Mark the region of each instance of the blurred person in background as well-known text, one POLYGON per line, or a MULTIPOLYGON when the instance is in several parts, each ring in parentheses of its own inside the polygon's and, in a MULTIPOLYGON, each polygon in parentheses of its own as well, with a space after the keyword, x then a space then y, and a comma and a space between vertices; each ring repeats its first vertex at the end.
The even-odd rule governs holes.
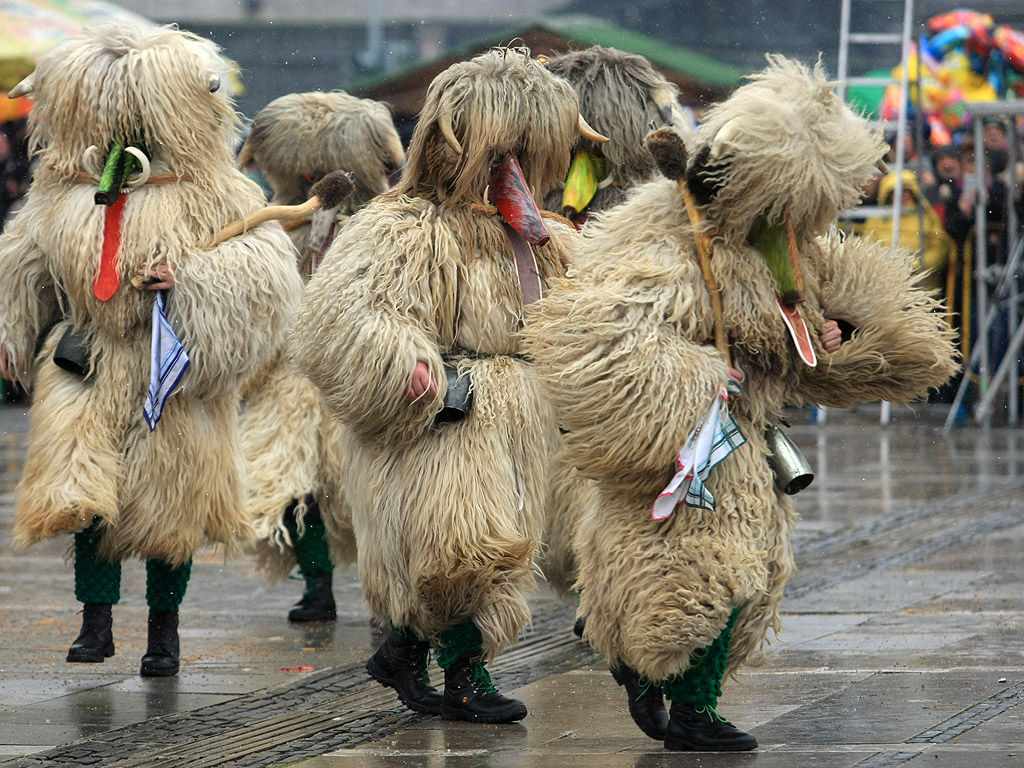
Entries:
MULTIPOLYGON (((918 255, 917 269, 927 271, 923 281, 924 288, 933 294, 944 291, 947 265, 953 243, 944 230, 940 218, 929 202, 922 197, 918 180, 913 172, 904 169, 902 176, 903 180, 903 195, 899 228, 899 244, 918 255)), ((892 221, 890 217, 868 217, 857 230, 864 235, 869 235, 882 242, 892 242, 892 221)), ((896 174, 890 173, 881 179, 878 186, 878 205, 891 206, 897 180, 896 174)))
POLYGON ((31 164, 27 140, 27 122, 23 119, 4 123, 0 128, 0 232, 9 217, 20 207, 31 180, 31 164))

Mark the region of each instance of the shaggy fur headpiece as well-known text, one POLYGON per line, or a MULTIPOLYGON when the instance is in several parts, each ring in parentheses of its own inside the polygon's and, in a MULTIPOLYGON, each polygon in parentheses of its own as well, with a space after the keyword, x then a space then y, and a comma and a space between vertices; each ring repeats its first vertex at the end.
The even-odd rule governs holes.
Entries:
POLYGON ((580 111, 591 126, 609 139, 608 143, 599 144, 579 136, 579 146, 606 159, 606 171, 613 173, 622 186, 631 187, 655 173, 654 161, 644 146, 643 139, 652 129, 670 125, 682 131, 684 119, 678 105, 678 89, 653 68, 646 58, 611 48, 594 46, 584 50, 572 52, 548 60, 547 66, 550 71, 571 83, 580 100, 580 111))
POLYGON ((578 131, 578 101, 572 86, 548 72, 541 63, 532 59, 527 48, 497 48, 467 61, 452 65, 432 81, 409 150, 407 167, 398 190, 437 201, 480 202, 491 175, 491 166, 508 152, 517 149, 519 162, 534 198, 539 200, 567 174, 571 148, 578 131), (443 134, 441 121, 448 121, 462 152, 460 156, 443 134))
POLYGON ((255 116, 250 133, 237 159, 242 166, 254 157, 275 192, 275 204, 294 204, 303 202, 308 196, 307 176, 318 179, 335 170, 343 170, 355 174, 356 191, 349 200, 353 210, 388 188, 388 176, 404 164, 405 155, 388 106, 375 100, 357 98, 342 91, 287 94, 270 102, 255 116))
POLYGON ((228 66, 214 43, 173 27, 149 27, 121 23, 96 26, 64 41, 41 59, 31 79, 31 95, 35 103, 30 120, 32 149, 42 149, 41 161, 45 170, 65 179, 84 169, 82 158, 88 146, 95 145, 104 157, 112 142, 144 138, 154 174, 190 174, 198 180, 215 171, 219 162, 231 163, 231 145, 238 129, 237 116, 221 83, 226 83, 228 66))
POLYGON ((705 218, 729 239, 745 239, 756 216, 765 212, 770 220, 781 222, 786 211, 790 211, 796 231, 822 235, 841 211, 858 203, 863 185, 873 174, 886 149, 880 130, 872 130, 865 119, 846 107, 834 92, 835 83, 826 79, 820 63, 812 71, 800 63, 778 55, 768 55, 769 66, 708 112, 692 143, 687 181, 705 210, 705 218))

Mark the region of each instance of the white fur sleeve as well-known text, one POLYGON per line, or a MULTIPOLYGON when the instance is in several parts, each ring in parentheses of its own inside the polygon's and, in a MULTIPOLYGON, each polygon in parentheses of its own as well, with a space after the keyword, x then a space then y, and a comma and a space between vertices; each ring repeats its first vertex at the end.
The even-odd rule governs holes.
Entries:
POLYGON ((0 238, 0 337, 0 344, 7 351, 11 372, 23 386, 29 386, 34 373, 34 359, 40 336, 57 316, 58 308, 55 287, 43 253, 28 235, 27 228, 15 217, 0 238))
POLYGON ((434 324, 434 303, 430 286, 433 277, 414 265, 429 266, 429 260, 416 258, 430 248, 415 220, 403 220, 401 214, 379 213, 368 209, 354 219, 333 244, 307 288, 289 340, 289 353, 295 365, 321 389, 325 402, 337 418, 369 442, 399 443, 416 437, 429 427, 440 405, 444 379, 434 324), (410 403, 403 398, 418 360, 426 362, 439 388, 437 397, 410 403))
POLYGON ((819 239, 821 250, 819 301, 825 318, 839 321, 853 329, 853 335, 832 355, 823 355, 816 368, 802 368, 799 390, 807 402, 843 409, 859 402, 883 400, 903 403, 922 396, 931 388, 940 386, 958 369, 957 352, 940 303, 930 297, 918 286, 919 276, 914 273, 913 256, 908 251, 858 237, 844 238, 836 232, 819 239))
POLYGON ((550 393, 570 452, 570 460, 584 475, 611 484, 628 486, 652 498, 661 490, 686 439, 726 381, 726 366, 712 346, 697 343, 695 302, 699 295, 693 287, 700 278, 692 264, 677 261, 673 267, 659 267, 649 262, 627 264, 601 278, 585 275, 557 282, 539 306, 527 329, 529 350, 550 393))
POLYGON ((219 394, 237 387, 239 379, 252 375, 280 348, 301 297, 302 281, 297 270, 294 249, 279 224, 261 226, 211 249, 188 251, 179 265, 168 303, 168 317, 191 360, 191 366, 181 384, 195 394, 219 394))

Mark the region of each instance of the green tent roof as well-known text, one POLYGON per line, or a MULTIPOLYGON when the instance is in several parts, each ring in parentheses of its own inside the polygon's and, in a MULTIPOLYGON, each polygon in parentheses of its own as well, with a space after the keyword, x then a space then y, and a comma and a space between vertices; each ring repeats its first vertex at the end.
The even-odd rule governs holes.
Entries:
POLYGON ((656 66, 674 71, 703 85, 729 89, 738 85, 745 72, 739 68, 703 55, 585 15, 546 17, 510 28, 481 39, 449 49, 443 54, 431 60, 414 64, 399 70, 362 79, 348 85, 348 90, 361 91, 378 87, 390 81, 400 79, 437 61, 466 57, 484 48, 509 43, 529 30, 540 29, 565 39, 581 48, 596 45, 615 48, 644 56, 656 66))

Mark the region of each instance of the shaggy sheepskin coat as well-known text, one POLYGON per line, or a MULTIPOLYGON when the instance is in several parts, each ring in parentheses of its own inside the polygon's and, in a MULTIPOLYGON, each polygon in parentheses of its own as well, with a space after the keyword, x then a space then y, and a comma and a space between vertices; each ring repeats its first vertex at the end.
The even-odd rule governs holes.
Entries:
POLYGON ((169 28, 150 30, 120 25, 99 28, 64 42, 42 61, 33 76, 33 137, 43 152, 26 205, 0 239, 0 341, 14 360, 18 380, 34 384, 28 454, 17 496, 16 543, 24 545, 65 532, 81 531, 97 517, 101 520, 101 556, 116 561, 132 555, 183 564, 205 539, 226 545, 247 544, 252 531, 244 514, 244 469, 238 444, 237 411, 239 381, 253 374, 280 343, 300 297, 301 285, 288 239, 278 224, 263 226, 213 248, 199 247, 220 228, 261 205, 261 190, 234 167, 230 144, 237 118, 224 94, 212 91, 225 71, 214 44, 169 28), (106 207, 94 204, 96 181, 83 174, 82 159, 88 145, 104 147, 127 132, 145 137, 151 152, 152 173, 168 183, 146 183, 128 193, 121 224, 120 285, 110 301, 97 300, 92 288, 101 253, 106 207), (153 291, 135 289, 128 280, 158 260, 176 268, 174 289, 167 291, 166 315, 192 361, 152 433, 141 416, 149 387, 153 291), (86 332, 92 349, 91 372, 84 378, 58 368, 52 359, 56 343, 71 326, 86 332))
MULTIPOLYGON (((291 502, 301 531, 309 495, 317 503, 326 529, 333 563, 346 566, 355 560, 355 542, 349 507, 345 499, 341 463, 342 427, 323 405, 318 388, 289 364, 282 349, 273 360, 243 387, 242 444, 247 466, 249 494, 247 510, 257 533, 257 564, 272 578, 283 578, 294 568, 296 559, 282 513, 291 502)), ((274 191, 273 205, 296 205, 308 198, 309 178, 317 179, 339 169, 353 174, 356 189, 336 210, 336 231, 341 231, 354 211, 388 188, 388 175, 404 163, 404 152, 387 105, 337 91, 287 94, 271 102, 257 113, 249 136, 239 155, 240 166, 254 158, 274 191)), ((287 231, 299 255, 298 269, 306 281, 312 274, 312 260, 307 248, 311 228, 308 221, 287 231)))
POLYGON ((614 665, 623 661, 649 680, 660 681, 685 672, 695 652, 715 640, 738 607, 728 669, 757 661, 769 629, 779 630, 779 606, 786 581, 794 569, 790 538, 795 518, 791 500, 776 490, 767 460, 766 429, 778 423, 784 405, 818 404, 842 408, 864 401, 906 402, 941 384, 955 369, 953 346, 937 304, 915 285, 911 256, 868 241, 845 239, 829 226, 841 208, 852 205, 883 151, 881 140, 839 103, 821 74, 774 57, 768 69, 711 111, 691 144, 691 181, 711 189, 704 206, 706 225, 714 228, 713 272, 721 289, 733 365, 745 372, 742 397, 730 399, 728 409, 747 441, 712 470, 706 486, 716 500, 714 511, 680 505, 667 520, 652 520, 652 504, 675 473, 674 459, 726 381, 726 363, 713 344, 714 315, 697 256, 694 235, 677 183, 662 179, 639 188, 627 202, 589 224, 573 256, 571 279, 556 283, 527 328, 529 349, 546 381, 572 461, 585 476, 599 481, 599 506, 586 512, 575 539, 581 594, 580 614, 588 617, 584 638, 614 665), (778 309, 775 283, 763 257, 746 240, 753 218, 774 208, 792 215, 805 283, 803 309, 819 361, 813 369, 799 359, 778 309), (816 336, 828 318, 856 329, 834 354, 825 353, 816 336))
MULTIPOLYGON (((600 144, 582 137, 577 138, 575 150, 584 149, 603 158, 606 175, 584 212, 587 217, 622 203, 630 189, 660 176, 653 157, 644 144, 644 138, 652 128, 672 126, 681 131, 688 130, 688 125, 678 105, 678 90, 641 56, 602 46, 593 46, 584 50, 569 52, 546 61, 548 70, 568 81, 577 93, 581 111, 592 127, 609 140, 600 144)), ((564 596, 571 594, 576 578, 576 568, 571 541, 586 510, 598 504, 595 481, 582 477, 564 450, 553 458, 551 470, 551 497, 548 505, 540 566, 549 585, 564 596)), ((546 197, 546 209, 561 213, 563 191, 560 187, 546 197)))
MULTIPOLYGON (((295 362, 316 384, 350 436, 343 449, 356 482, 351 493, 362 586, 373 616, 436 641, 440 632, 471 617, 482 632, 485 655, 491 657, 516 639, 530 618, 523 592, 535 586, 534 556, 542 530, 549 460, 559 440, 554 415, 522 353, 520 335, 524 313, 512 247, 496 211, 482 202, 494 159, 519 147, 523 172, 534 195, 553 186, 566 170, 579 115, 574 93, 521 50, 498 50, 451 67, 433 82, 409 151, 409 163, 399 188, 377 198, 352 218, 309 285, 291 338, 295 362), (471 376, 473 402, 465 420, 434 425, 446 391, 443 358, 457 365, 460 375, 471 376), (403 398, 418 360, 426 363, 439 389, 436 396, 409 403, 403 398), (445 121, 459 138, 442 136, 445 121)), ((546 279, 564 274, 566 249, 575 232, 568 224, 549 220, 550 241, 534 249, 540 274, 546 279)))

